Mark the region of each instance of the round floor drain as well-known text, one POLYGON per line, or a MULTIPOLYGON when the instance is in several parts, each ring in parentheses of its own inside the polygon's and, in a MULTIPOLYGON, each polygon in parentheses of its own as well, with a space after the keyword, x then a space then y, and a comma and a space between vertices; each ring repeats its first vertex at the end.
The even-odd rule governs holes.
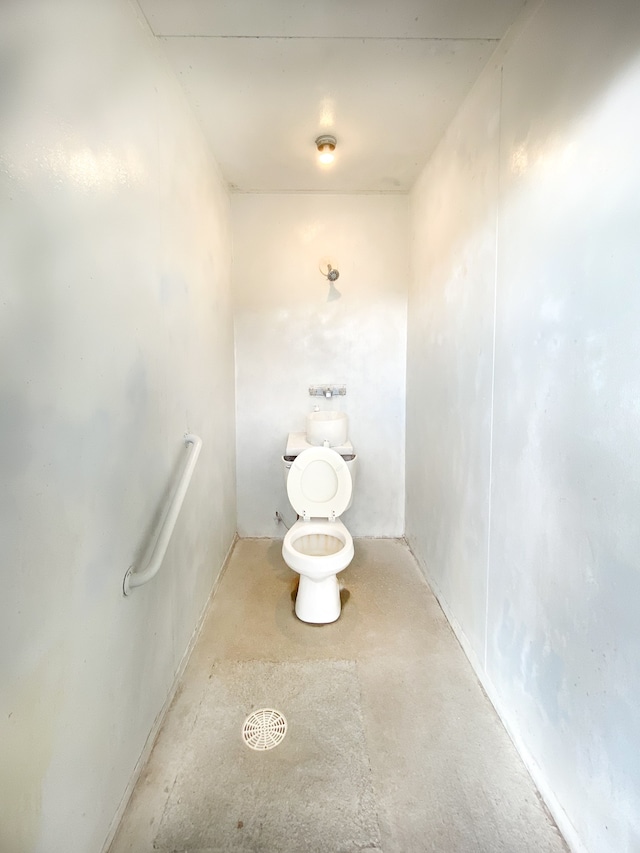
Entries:
POLYGON ((243 725, 242 735, 246 745, 255 750, 267 750, 279 745, 284 738, 287 730, 287 723, 285 717, 277 710, 266 708, 255 711, 247 717, 243 725))

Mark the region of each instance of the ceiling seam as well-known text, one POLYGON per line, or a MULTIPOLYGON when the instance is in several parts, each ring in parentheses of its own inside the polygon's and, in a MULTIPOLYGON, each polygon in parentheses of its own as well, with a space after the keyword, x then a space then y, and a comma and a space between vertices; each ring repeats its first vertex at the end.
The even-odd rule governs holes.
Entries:
POLYGON ((272 40, 277 41, 292 40, 363 41, 413 41, 436 42, 499 42, 501 38, 489 37, 434 37, 426 36, 422 37, 406 36, 292 36, 284 35, 280 36, 268 35, 205 35, 189 34, 179 35, 173 34, 153 33, 158 39, 175 39, 244 40, 272 40))
POLYGON ((354 190, 324 189, 320 190, 316 189, 251 189, 233 189, 227 186, 227 190, 231 196, 244 194, 255 195, 352 195, 361 196, 365 195, 386 196, 408 196, 412 190, 354 190))

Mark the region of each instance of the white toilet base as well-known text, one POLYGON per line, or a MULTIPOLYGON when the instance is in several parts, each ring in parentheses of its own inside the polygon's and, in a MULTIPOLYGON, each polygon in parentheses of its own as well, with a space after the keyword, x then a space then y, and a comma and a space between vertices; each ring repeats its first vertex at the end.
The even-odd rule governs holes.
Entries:
POLYGON ((283 539, 282 553, 285 563, 300 575, 295 607, 296 616, 303 622, 326 625, 339 619, 341 608, 340 593, 337 575, 349 565, 354 555, 353 541, 350 533, 339 519, 335 521, 313 519, 309 521, 300 520, 294 523, 283 539))
POLYGON ((340 591, 337 576, 331 575, 320 580, 316 580, 301 574, 295 605, 296 616, 303 622, 318 624, 326 624, 334 622, 339 618, 341 611, 340 591))

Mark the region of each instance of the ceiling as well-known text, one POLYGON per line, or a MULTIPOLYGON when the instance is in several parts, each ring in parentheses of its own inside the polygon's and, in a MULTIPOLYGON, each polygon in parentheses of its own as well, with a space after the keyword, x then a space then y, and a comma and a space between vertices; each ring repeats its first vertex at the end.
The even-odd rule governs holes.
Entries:
POLYGON ((137 0, 149 24, 161 44, 208 139, 230 189, 236 192, 408 192, 458 107, 526 0, 267 0, 137 0), (337 137, 336 158, 331 167, 318 165, 314 140, 327 132, 337 137))

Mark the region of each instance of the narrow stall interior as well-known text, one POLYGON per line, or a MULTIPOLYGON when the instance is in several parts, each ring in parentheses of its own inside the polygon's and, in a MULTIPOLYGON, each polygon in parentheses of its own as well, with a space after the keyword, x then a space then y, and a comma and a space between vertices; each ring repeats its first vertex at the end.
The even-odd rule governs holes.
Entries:
POLYGON ((0 566, 0 679, 0 850, 7 853, 301 853, 498 853, 638 853, 640 842, 640 637, 637 628, 640 538, 640 4, 635 0, 384 0, 289 3, 284 0, 27 0, 7 0, 0 11, 0 295, 0 566))

